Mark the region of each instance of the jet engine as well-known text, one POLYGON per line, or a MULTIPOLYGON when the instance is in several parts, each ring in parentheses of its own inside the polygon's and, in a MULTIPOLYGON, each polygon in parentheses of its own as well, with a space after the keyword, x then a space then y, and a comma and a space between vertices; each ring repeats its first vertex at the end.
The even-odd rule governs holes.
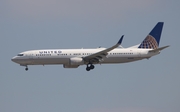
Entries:
POLYGON ((69 65, 83 65, 84 64, 84 60, 80 57, 73 57, 75 58, 70 58, 69 63, 69 65))
POLYGON ((80 66, 78 65, 68 65, 64 64, 63 67, 66 68, 78 68, 80 66))

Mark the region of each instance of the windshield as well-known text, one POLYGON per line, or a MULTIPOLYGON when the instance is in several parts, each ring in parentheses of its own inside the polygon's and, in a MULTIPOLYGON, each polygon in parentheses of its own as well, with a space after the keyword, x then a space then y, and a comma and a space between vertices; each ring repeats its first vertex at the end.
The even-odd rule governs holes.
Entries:
POLYGON ((19 54, 16 56, 23 56, 23 54, 19 54))

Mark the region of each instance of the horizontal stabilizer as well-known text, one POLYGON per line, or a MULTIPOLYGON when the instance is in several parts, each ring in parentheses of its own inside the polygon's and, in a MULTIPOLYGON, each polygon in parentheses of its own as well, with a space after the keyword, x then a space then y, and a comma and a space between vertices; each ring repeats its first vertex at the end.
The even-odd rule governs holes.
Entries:
POLYGON ((169 47, 169 45, 167 46, 162 47, 155 49, 148 51, 150 52, 155 52, 160 51, 168 47, 169 47))

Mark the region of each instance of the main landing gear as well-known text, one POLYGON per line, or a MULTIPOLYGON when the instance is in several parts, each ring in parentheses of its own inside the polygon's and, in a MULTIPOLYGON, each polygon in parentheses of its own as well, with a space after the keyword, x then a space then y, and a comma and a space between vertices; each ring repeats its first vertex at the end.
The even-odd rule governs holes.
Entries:
POLYGON ((86 70, 89 71, 90 71, 90 70, 95 68, 95 66, 91 64, 87 64, 86 70), (90 66, 89 67, 89 65, 90 65, 90 66))

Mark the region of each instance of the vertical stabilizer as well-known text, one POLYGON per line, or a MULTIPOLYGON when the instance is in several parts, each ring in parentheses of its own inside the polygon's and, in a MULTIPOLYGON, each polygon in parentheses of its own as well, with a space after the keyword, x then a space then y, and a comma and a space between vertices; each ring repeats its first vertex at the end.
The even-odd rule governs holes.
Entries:
POLYGON ((165 23, 161 22, 158 22, 154 28, 152 30, 143 41, 138 48, 147 49, 157 49, 159 47, 160 39, 162 31, 163 25, 165 23))

